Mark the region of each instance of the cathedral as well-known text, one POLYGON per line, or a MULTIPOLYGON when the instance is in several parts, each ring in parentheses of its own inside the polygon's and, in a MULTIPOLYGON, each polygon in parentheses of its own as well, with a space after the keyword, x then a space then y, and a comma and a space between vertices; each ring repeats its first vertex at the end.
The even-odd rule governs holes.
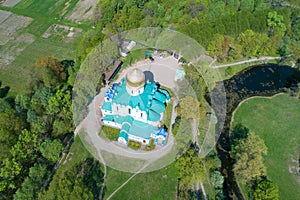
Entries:
POLYGON ((145 81, 145 74, 137 68, 135 68, 127 73, 125 77, 118 83, 112 83, 107 90, 104 97, 104 102, 101 108, 103 118, 102 119, 103 125, 109 126, 120 129, 118 140, 119 143, 127 145, 130 140, 141 143, 143 145, 149 145, 152 138, 156 145, 163 146, 166 142, 167 132, 164 128, 160 128, 164 116, 164 112, 166 108, 166 104, 170 101, 170 96, 168 92, 162 89, 155 83, 149 81, 145 81))

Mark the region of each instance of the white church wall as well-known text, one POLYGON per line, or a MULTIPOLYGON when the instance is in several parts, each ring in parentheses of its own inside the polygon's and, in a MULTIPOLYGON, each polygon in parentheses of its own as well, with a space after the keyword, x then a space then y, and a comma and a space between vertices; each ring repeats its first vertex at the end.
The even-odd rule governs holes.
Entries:
POLYGON ((139 142, 144 145, 149 145, 150 141, 149 139, 145 139, 140 137, 138 137, 134 135, 128 134, 128 139, 136 142, 139 142))
POLYGON ((111 112, 113 111, 104 110, 106 109, 101 109, 102 115, 105 116, 113 113, 111 112))
POLYGON ((144 91, 144 86, 142 87, 137 88, 131 87, 127 85, 126 84, 126 89, 128 93, 132 96, 136 96, 143 93, 144 91))
POLYGON ((107 126, 110 126, 114 128, 121 129, 121 125, 115 122, 103 120, 102 123, 107 126))

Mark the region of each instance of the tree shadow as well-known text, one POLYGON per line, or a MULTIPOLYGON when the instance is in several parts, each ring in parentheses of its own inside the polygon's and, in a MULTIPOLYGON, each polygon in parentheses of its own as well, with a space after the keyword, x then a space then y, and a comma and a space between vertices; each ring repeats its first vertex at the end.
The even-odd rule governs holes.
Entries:
POLYGON ((10 87, 8 86, 4 86, 6 87, 0 88, 0 98, 2 98, 6 97, 10 89, 10 87))
POLYGON ((249 133, 249 129, 241 124, 240 122, 239 124, 235 125, 232 129, 230 133, 230 139, 233 143, 234 142, 241 139, 245 139, 247 138, 249 133))

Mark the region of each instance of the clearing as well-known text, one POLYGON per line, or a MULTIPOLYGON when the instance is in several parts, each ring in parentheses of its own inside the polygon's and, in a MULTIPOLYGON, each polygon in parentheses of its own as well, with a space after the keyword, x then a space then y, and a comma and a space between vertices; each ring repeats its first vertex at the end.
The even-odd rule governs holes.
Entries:
POLYGON ((280 191, 280 199, 299 199, 300 194, 299 185, 300 187, 299 177, 300 177, 297 171, 297 167, 299 167, 300 139, 299 135, 300 125, 299 121, 300 119, 300 101, 290 97, 286 94, 282 94, 269 98, 258 97, 250 99, 241 104, 239 108, 236 111, 234 117, 234 124, 240 123, 242 124, 261 137, 264 141, 268 149, 268 154, 265 158, 265 164, 267 168, 267 176, 278 184, 280 191))

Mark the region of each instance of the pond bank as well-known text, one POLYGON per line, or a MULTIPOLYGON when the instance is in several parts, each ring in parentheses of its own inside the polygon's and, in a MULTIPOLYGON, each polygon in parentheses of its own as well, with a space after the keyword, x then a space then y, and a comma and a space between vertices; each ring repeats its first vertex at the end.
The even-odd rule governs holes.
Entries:
MULTIPOLYGON (((242 71, 228 80, 222 81, 225 87, 227 103, 226 101, 226 108, 219 106, 213 107, 217 115, 217 119, 222 119, 222 116, 218 116, 218 113, 222 113, 222 110, 226 109, 226 114, 224 125, 223 129, 221 124, 217 124, 216 129, 221 129, 221 134, 216 145, 218 157, 221 161, 221 172, 224 176, 225 179, 224 184, 224 194, 230 199, 245 199, 234 176, 233 167, 234 161, 229 154, 231 147, 230 139, 229 137, 231 120, 234 112, 238 106, 243 100, 256 96, 265 96, 269 97, 285 91, 285 89, 290 87, 294 84, 300 82, 300 71, 294 68, 287 66, 282 66, 274 64, 268 64, 262 65, 253 66, 242 71)), ((218 95, 221 91, 221 83, 217 83, 216 87, 211 91, 210 97, 218 99, 218 95)), ((213 99, 207 99, 209 103, 213 99)))

